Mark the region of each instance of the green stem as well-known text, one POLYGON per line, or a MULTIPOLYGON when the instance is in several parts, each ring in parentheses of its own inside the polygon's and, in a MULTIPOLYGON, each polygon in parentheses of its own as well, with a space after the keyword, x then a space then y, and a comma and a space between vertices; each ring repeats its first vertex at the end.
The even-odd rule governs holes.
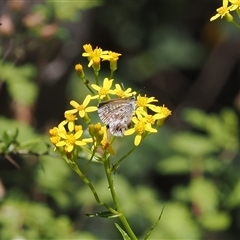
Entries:
POLYGON ((231 22, 237 27, 240 28, 240 26, 234 21, 231 22))
POLYGON ((133 146, 133 148, 131 149, 124 155, 113 165, 112 169, 116 170, 120 165, 122 161, 126 159, 137 147, 138 146, 133 146))
POLYGON ((85 84, 89 91, 94 95, 94 92, 93 91, 88 84, 85 84))
POLYGON ((89 80, 88 80, 84 77, 85 78, 80 78, 83 82, 84 84, 88 89, 91 93, 92 94, 94 95, 94 92, 89 85, 89 80))
POLYGON ((70 166, 79 176, 83 181, 88 186, 92 192, 97 203, 105 207, 111 212, 114 214, 118 214, 118 212, 112 208, 108 206, 108 205, 101 201, 95 189, 91 183, 81 171, 78 167, 76 163, 68 160, 67 161, 70 166))
POLYGON ((84 172, 84 175, 86 173, 89 167, 92 162, 92 161, 97 149, 97 146, 95 146, 92 152, 92 154, 89 160, 88 161, 88 162, 85 166, 85 168, 83 172, 84 172))
POLYGON ((130 238, 132 239, 130 240, 137 240, 137 238, 135 235, 128 222, 119 204, 115 190, 114 182, 112 176, 112 169, 110 165, 109 158, 105 158, 104 161, 105 172, 107 177, 108 182, 110 191, 117 211, 119 214, 119 216, 118 216, 125 229, 125 230, 130 238))
POLYGON ((98 76, 99 72, 95 72, 94 70, 96 84, 97 85, 99 86, 99 81, 98 76))
POLYGON ((111 71, 109 79, 113 79, 114 73, 114 71, 111 71))

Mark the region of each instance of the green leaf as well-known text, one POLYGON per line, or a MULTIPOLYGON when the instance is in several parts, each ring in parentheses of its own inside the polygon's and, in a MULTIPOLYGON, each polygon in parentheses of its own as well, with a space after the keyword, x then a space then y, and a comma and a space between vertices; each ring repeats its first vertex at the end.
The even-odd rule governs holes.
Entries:
POLYGON ((36 4, 34 7, 34 11, 35 11, 42 15, 48 17, 46 18, 51 18, 53 14, 56 16, 53 16, 57 19, 61 20, 76 21, 79 16, 80 10, 83 10, 101 5, 102 1, 102 0, 81 1, 71 1, 70 5, 68 1, 61 1, 60 5, 58 1, 46 0, 45 4, 36 4))
POLYGON ((146 234, 144 238, 144 240, 147 240, 150 235, 154 229, 157 225, 161 218, 164 210, 164 207, 163 207, 161 212, 156 222, 154 223, 146 234))
POLYGON ((9 130, 3 131, 2 138, 2 140, 7 144, 5 145, 9 145, 9 144, 16 141, 18 134, 18 129, 13 130, 15 131, 9 130))
POLYGON ((131 240, 127 233, 116 223, 115 224, 115 225, 121 234, 124 240, 131 240))
POLYGON ((238 120, 237 116, 233 110, 225 108, 218 115, 214 114, 208 115, 210 114, 205 113, 201 110, 193 109, 188 109, 183 111, 183 116, 185 120, 194 126, 201 130, 205 131, 208 135, 209 140, 214 144, 221 147, 231 150, 237 149, 238 143, 238 120))
POLYGON ((189 123, 198 128, 204 130, 206 125, 206 120, 205 120, 207 116, 206 115, 202 110, 192 108, 188 108, 188 109, 183 110, 182 114, 185 121, 189 122, 189 123))
POLYGON ((216 185, 212 182, 209 180, 202 178, 197 178, 191 181, 190 189, 190 193, 191 199, 195 204, 197 204, 203 213, 206 213, 210 211, 216 211, 216 210, 218 206, 219 196, 219 192, 216 185))
POLYGON ((226 204, 232 208, 235 208, 240 206, 240 179, 238 179, 238 180, 235 184, 235 185, 232 190, 227 199, 226 204))
POLYGON ((25 141, 22 141, 19 146, 20 149, 23 149, 30 152, 35 154, 42 155, 47 153, 49 149, 49 145, 41 138, 38 138, 29 140, 25 141))
POLYGON ((37 88, 34 81, 34 76, 36 71, 35 67, 29 64, 18 67, 10 63, 4 63, 1 67, 1 79, 7 83, 7 85, 9 93, 14 100, 20 103, 25 105, 29 105, 33 104, 36 98, 37 94, 37 88))
POLYGON ((200 217, 200 221, 204 227, 212 231, 223 231, 227 229, 230 225, 231 223, 231 219, 228 213, 224 212, 209 212, 207 213, 202 215, 202 217, 200 217))
POLYGON ((188 173, 190 170, 189 161, 188 157, 186 157, 179 155, 173 155, 175 156, 168 157, 160 160, 158 164, 157 165, 158 170, 162 173, 165 174, 179 174, 188 173))
POLYGON ((30 82, 30 81, 25 80, 23 81, 11 81, 8 86, 8 89, 11 95, 15 101, 20 102, 20 103, 25 105, 29 105, 33 104, 36 98, 37 94, 37 88, 34 82, 30 82))
POLYGON ((86 216, 91 217, 95 217, 110 218, 114 218, 119 217, 120 214, 113 214, 113 213, 109 211, 105 211, 103 212, 99 212, 92 214, 85 214, 86 216))
POLYGON ((192 156, 202 156, 202 155, 214 152, 218 150, 218 148, 211 140, 204 136, 197 135, 189 133, 178 133, 173 139, 171 143, 171 147, 176 151, 192 156))

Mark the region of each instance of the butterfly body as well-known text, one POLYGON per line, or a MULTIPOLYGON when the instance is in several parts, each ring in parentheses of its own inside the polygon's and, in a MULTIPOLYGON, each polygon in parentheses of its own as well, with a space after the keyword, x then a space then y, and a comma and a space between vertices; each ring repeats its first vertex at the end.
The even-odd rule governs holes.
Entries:
POLYGON ((113 99, 103 102, 101 102, 98 106, 98 114, 101 120, 104 124, 106 124, 109 129, 111 134, 118 137, 123 136, 124 132, 129 128, 131 124, 131 120, 135 110, 136 106, 136 101, 134 96, 127 99, 113 99))

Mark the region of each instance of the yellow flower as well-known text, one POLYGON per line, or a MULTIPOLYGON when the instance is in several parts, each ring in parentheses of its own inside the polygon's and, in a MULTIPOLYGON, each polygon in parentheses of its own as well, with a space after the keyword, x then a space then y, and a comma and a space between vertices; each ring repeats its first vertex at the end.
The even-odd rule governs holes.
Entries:
POLYGON ((129 88, 124 91, 119 84, 115 84, 115 89, 112 90, 112 94, 113 94, 120 98, 127 98, 132 96, 136 94, 135 90, 134 92, 130 92, 133 90, 130 88, 129 88))
POLYGON ((80 64, 76 64, 75 67, 75 71, 76 71, 78 76, 82 79, 85 77, 85 72, 84 74, 83 66, 80 64))
POLYGON ((61 141, 60 141, 55 145, 58 147, 64 147, 65 151, 69 153, 70 152, 72 152, 75 146, 75 145, 80 146, 82 146, 86 144, 87 143, 82 140, 80 140, 81 135, 82 137, 83 131, 84 130, 78 130, 75 134, 73 133, 67 133, 66 131, 64 132, 59 133, 60 138, 61 136, 61 141))
POLYGON ((85 44, 83 47, 85 51, 86 52, 82 54, 83 57, 87 57, 89 61, 88 67, 91 67, 93 64, 93 59, 97 59, 104 58, 108 53, 108 51, 104 51, 100 48, 97 47, 93 50, 91 45, 89 44, 85 44))
POLYGON ((104 132, 103 133, 103 138, 100 145, 103 151, 107 151, 109 154, 114 155, 115 155, 114 151, 110 142, 109 141, 107 134, 107 130, 106 126, 103 126, 100 131, 104 132))
POLYGON ((113 82, 113 79, 110 79, 110 80, 107 78, 105 78, 103 82, 103 86, 101 87, 95 84, 93 84, 91 85, 93 89, 96 89, 94 90, 98 91, 98 95, 97 96, 101 99, 102 99, 108 95, 108 94, 112 94, 112 90, 110 90, 113 82))
POLYGON ((150 126, 152 125, 148 123, 147 123, 143 117, 139 114, 136 113, 138 117, 133 117, 132 120, 134 124, 134 127, 129 129, 124 132, 124 135, 130 135, 134 133, 135 131, 136 135, 136 136, 134 140, 134 145, 137 146, 139 145, 143 137, 144 136, 148 133, 155 133, 158 131, 150 126))
POLYGON ((236 8, 240 8, 240 0, 230 0, 228 1, 232 3, 231 9, 232 10, 235 10, 236 8), (232 9, 233 8, 234 6, 234 9, 232 9))
POLYGON ((96 146, 100 146, 103 151, 106 151, 112 155, 114 155, 115 154, 111 144, 108 139, 107 130, 106 126, 103 126, 99 123, 98 123, 94 125, 92 124, 90 124, 88 128, 90 136, 91 136, 93 141, 95 145, 96 146))
POLYGON ((144 122, 145 120, 147 124, 148 123, 152 125, 157 121, 155 120, 161 119, 162 115, 161 117, 161 114, 157 113, 153 115, 149 114, 141 108, 139 108, 136 110, 136 114, 139 116, 140 113, 144 118, 144 122))
POLYGON ((146 109, 148 107, 150 109, 154 108, 156 106, 153 104, 149 104, 153 102, 158 102, 157 98, 156 100, 155 97, 146 97, 146 95, 143 96, 139 95, 138 94, 137 101, 137 106, 141 108, 146 109))
POLYGON ((108 55, 111 56, 110 62, 111 61, 116 61, 120 58, 118 57, 121 56, 121 54, 119 53, 114 52, 110 51, 108 51, 108 55))
POLYGON ((68 125, 68 129, 69 131, 73 131, 74 129, 75 124, 75 120, 77 120, 77 118, 73 113, 65 111, 67 112, 64 113, 64 117, 67 118, 58 125, 63 126, 67 124, 68 125))
POLYGON ((157 126, 160 127, 162 126, 166 118, 171 115, 171 109, 170 111, 167 107, 166 108, 164 104, 163 106, 159 107, 161 106, 157 106, 153 109, 152 110, 158 114, 160 118, 159 118, 157 122, 157 126))
POLYGON ((217 14, 212 17, 211 17, 210 21, 213 21, 220 17, 223 18, 224 16, 228 19, 226 20, 230 20, 232 17, 230 13, 229 15, 229 11, 231 7, 229 6, 228 5, 228 0, 223 0, 223 4, 220 8, 216 9, 217 13, 217 14))
POLYGON ((50 136, 54 136, 58 135, 58 129, 59 128, 55 127, 49 130, 49 132, 50 136))
MULTIPOLYGON (((56 145, 59 141, 60 143, 61 138, 58 136, 59 130, 57 127, 55 127, 49 130, 50 137, 50 141, 54 144, 53 145, 57 146, 56 145)), ((54 152, 56 149, 55 147, 54 152)))
POLYGON ((68 110, 64 113, 74 114, 78 112, 80 117, 83 118, 87 113, 97 111, 97 107, 95 106, 91 106, 87 107, 91 99, 91 95, 87 95, 82 104, 80 104, 73 100, 70 103, 70 105, 74 107, 76 109, 68 110))
POLYGON ((240 7, 240 0, 230 0, 228 1, 232 3, 232 5, 230 7, 230 11, 232 11, 238 9, 239 11, 240 7))
POLYGON ((119 53, 114 52, 110 51, 108 51, 108 55, 104 55, 106 56, 102 57, 103 61, 105 60, 110 62, 110 67, 111 71, 115 71, 117 68, 117 62, 119 58, 120 55, 121 57, 121 54, 119 53))
POLYGON ((83 48, 86 53, 89 53, 93 51, 91 44, 86 44, 82 46, 84 47, 83 48))

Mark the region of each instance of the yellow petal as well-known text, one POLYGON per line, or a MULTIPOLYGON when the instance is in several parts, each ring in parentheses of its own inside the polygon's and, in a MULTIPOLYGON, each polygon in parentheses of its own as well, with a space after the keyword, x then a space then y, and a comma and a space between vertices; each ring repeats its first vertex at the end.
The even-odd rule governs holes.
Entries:
POLYGON ((136 135, 134 142, 134 145, 137 146, 140 144, 142 137, 141 135, 136 135))
POLYGON ((84 110, 80 110, 79 113, 79 114, 82 119, 85 115, 85 111, 84 110))
POLYGON ((66 144, 65 141, 61 141, 56 144, 57 147, 61 147, 65 145, 66 144))
POLYGON ((220 14, 217 13, 216 15, 210 18, 210 21, 213 21, 220 17, 220 14))
POLYGON ((86 145, 86 142, 80 141, 76 141, 75 144, 76 145, 80 146, 85 145, 86 145))
POLYGON ((74 129, 74 123, 73 122, 69 122, 68 125, 69 132, 70 130, 72 132, 74 129))
POLYGON ((94 106, 90 106, 92 107, 88 107, 84 110, 87 112, 93 112, 98 110, 98 108, 94 106))
POLYGON ((70 100, 70 105, 74 107, 74 108, 78 108, 79 105, 76 101, 72 100, 71 102, 70 100))
POLYGON ((83 130, 80 130, 74 134, 75 139, 76 139, 80 138, 83 132, 83 130))
POLYGON ((136 129, 132 128, 127 130, 124 132, 124 135, 127 135, 125 136, 133 134, 135 131, 135 130, 136 129))
POLYGON ((91 99, 91 95, 87 95, 83 102, 83 106, 87 106, 89 103, 91 99))
POLYGON ((99 86, 95 84, 91 84, 91 87, 96 90, 98 91, 102 88, 100 87, 99 86))
POLYGON ((228 3, 228 0, 223 0, 223 7, 227 7, 228 3))
POLYGON ((72 145, 68 145, 67 147, 66 145, 65 151, 70 152, 73 150, 74 146, 72 145))

